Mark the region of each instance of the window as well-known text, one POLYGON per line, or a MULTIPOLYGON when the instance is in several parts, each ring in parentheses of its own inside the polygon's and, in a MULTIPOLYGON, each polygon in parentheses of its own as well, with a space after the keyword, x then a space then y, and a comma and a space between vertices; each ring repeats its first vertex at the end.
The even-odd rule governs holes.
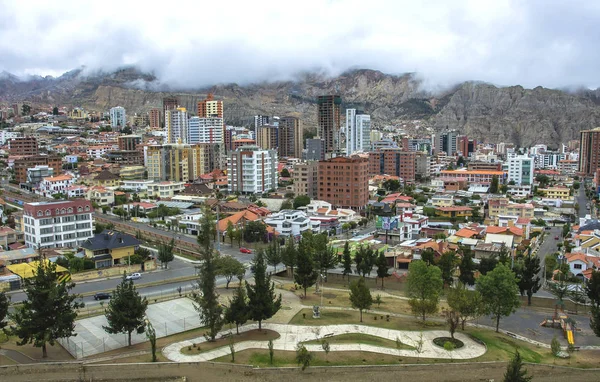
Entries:
POLYGON ((82 207, 78 207, 77 210, 78 212, 82 212, 82 207))
POLYGON ((574 264, 574 269, 582 269, 582 264, 574 264))
POLYGON ((72 208, 68 208, 68 213, 72 213, 73 211, 73 209, 72 208))
POLYGON ((50 216, 51 214, 50 210, 46 210, 45 213, 46 216, 50 216))
POLYGON ((39 217, 43 216, 43 215, 42 211, 38 211, 37 216, 39 217))
POLYGON ((66 209, 64 208, 61 209, 61 214, 65 214, 66 213, 66 209))

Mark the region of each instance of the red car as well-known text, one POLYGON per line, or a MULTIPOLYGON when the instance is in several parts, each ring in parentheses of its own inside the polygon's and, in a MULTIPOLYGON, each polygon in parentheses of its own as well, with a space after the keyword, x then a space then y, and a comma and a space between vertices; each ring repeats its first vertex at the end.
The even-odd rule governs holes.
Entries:
POLYGON ((247 254, 251 254, 252 252, 251 250, 243 247, 241 249, 240 247, 240 252, 243 253, 247 254))
POLYGON ((559 240, 559 237, 557 236, 555 236, 555 240, 559 240))

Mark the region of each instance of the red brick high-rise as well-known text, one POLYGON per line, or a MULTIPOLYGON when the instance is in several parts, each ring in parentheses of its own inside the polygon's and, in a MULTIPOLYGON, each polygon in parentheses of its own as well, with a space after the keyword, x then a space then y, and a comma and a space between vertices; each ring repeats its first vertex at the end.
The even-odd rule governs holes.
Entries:
POLYGON ((149 112, 149 124, 150 128, 156 129, 160 128, 160 109, 158 108, 151 108, 149 112))
POLYGON ((19 155, 23 156, 32 155, 37 155, 39 152, 37 140, 35 137, 17 137, 19 138, 14 138, 8 141, 10 155, 19 155))
POLYGON ((600 128, 596 128, 591 130, 585 130, 581 131, 579 158, 579 171, 582 176, 593 177, 600 166, 600 128))
POLYGON ((341 105, 342 101, 340 95, 327 95, 323 96, 319 96, 317 100, 318 112, 317 118, 318 124, 318 136, 325 141, 325 152, 329 153, 337 151, 339 148, 338 136, 341 124, 341 105))
POLYGON ((400 148, 382 148, 373 152, 369 152, 369 175, 384 175, 398 176, 405 182, 414 182, 416 175, 416 159, 417 153, 413 151, 405 151, 400 148))
POLYGON ((368 202, 368 166, 369 162, 367 158, 356 156, 349 157, 337 157, 327 160, 319 162, 318 187, 318 198, 329 203, 338 208, 350 208, 356 210, 360 210, 364 209, 368 202))
POLYGON ((470 157, 477 149, 477 141, 474 139, 469 139, 467 135, 464 135, 457 137, 457 150, 461 152, 462 156, 466 158, 470 157))

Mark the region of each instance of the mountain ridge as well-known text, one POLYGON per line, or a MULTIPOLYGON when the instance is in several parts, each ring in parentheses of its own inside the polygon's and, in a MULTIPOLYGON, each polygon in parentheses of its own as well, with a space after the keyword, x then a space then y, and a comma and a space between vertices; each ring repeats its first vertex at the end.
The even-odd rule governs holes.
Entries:
POLYGON ((432 128, 434 132, 452 128, 483 142, 513 142, 520 146, 544 143, 556 148, 559 143, 578 138, 579 130, 600 126, 600 89, 579 89, 573 92, 541 87, 526 89, 519 85, 500 87, 485 82, 469 81, 438 91, 427 90, 422 80, 413 73, 392 75, 369 69, 353 69, 333 78, 318 72, 300 73, 294 80, 256 83, 243 85, 232 83, 180 90, 167 87, 153 73, 145 73, 134 67, 125 67, 112 72, 90 71, 85 68, 75 69, 58 77, 33 77, 21 79, 9 73, 0 73, 0 102, 29 102, 42 105, 82 106, 90 110, 104 110, 117 105, 124 106, 129 114, 146 112, 153 107, 161 107, 162 96, 177 95, 182 105, 195 114, 197 101, 204 98, 209 92, 224 101, 226 124, 250 124, 255 114, 278 115, 294 115, 302 118, 305 128, 316 129, 316 96, 324 94, 341 94, 345 107, 355 107, 371 114, 374 127, 393 125, 400 126, 421 119, 422 126, 432 128))

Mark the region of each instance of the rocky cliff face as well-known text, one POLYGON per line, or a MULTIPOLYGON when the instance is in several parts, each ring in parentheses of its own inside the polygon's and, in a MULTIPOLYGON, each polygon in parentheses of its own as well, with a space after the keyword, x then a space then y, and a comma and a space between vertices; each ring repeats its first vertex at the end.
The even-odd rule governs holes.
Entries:
POLYGON ((370 70, 354 70, 333 79, 314 73, 303 74, 294 81, 245 85, 230 84, 189 91, 156 91, 152 89, 163 88, 155 77, 132 68, 126 68, 113 73, 86 74, 78 69, 55 79, 38 77, 23 81, 7 73, 0 74, 0 101, 27 101, 39 104, 81 106, 91 110, 104 110, 117 105, 124 106, 129 114, 145 112, 153 107, 161 107, 162 97, 169 95, 177 95, 182 105, 195 114, 196 103, 210 92, 224 101, 226 124, 251 124, 254 114, 279 115, 294 115, 301 118, 306 128, 316 128, 316 96, 324 94, 341 94, 345 107, 355 107, 371 114, 374 126, 396 125, 410 120, 419 119, 436 130, 456 129, 481 141, 490 142, 506 141, 525 146, 542 142, 555 147, 561 142, 577 138, 579 130, 600 126, 599 91, 590 90, 571 92, 541 88, 525 89, 519 86, 500 88, 488 84, 468 82, 436 94, 423 90, 419 81, 412 75, 393 76, 370 70))

